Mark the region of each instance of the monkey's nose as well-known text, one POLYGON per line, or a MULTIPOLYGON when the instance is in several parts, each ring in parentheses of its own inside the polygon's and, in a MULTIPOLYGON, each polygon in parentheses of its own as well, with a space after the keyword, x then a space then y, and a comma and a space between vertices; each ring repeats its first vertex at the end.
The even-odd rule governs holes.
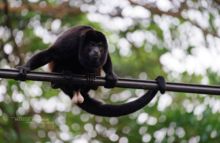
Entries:
POLYGON ((99 58, 100 56, 100 52, 95 52, 94 55, 94 57, 99 58))
POLYGON ((90 58, 94 59, 95 57, 95 59, 100 58, 101 54, 100 51, 96 50, 94 50, 90 52, 90 55, 89 53, 90 58))

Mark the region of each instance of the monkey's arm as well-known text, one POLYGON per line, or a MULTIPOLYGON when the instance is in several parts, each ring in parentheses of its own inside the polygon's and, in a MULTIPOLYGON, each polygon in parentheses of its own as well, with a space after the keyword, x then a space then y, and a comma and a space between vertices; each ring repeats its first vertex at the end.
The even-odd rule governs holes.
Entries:
POLYGON ((115 85, 117 81, 117 77, 115 73, 113 72, 111 59, 109 53, 107 59, 107 60, 104 66, 103 65, 103 69, 106 75, 105 77, 106 81, 105 87, 107 88, 111 88, 115 86, 113 85, 115 85))
POLYGON ((55 48, 50 48, 46 50, 39 53, 35 55, 25 64, 21 66, 19 66, 17 67, 21 75, 22 73, 23 75, 30 71, 31 70, 33 70, 46 64, 54 59, 55 55, 55 48))

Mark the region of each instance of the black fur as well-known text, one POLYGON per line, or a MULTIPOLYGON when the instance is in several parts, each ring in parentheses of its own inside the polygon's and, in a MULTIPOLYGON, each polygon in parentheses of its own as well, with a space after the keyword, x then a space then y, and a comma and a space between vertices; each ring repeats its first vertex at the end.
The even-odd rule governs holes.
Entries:
MULTIPOLYGON (((21 77, 25 77, 26 73, 44 65, 50 62, 51 71, 61 73, 71 74, 100 75, 100 70, 103 69, 106 75, 106 81, 105 88, 113 88, 117 81, 117 77, 114 73, 112 69, 112 64, 111 59, 108 52, 108 48, 107 41, 104 35, 100 32, 99 32, 88 26, 79 26, 70 29, 62 34, 50 48, 35 55, 28 61, 25 65, 18 67, 21 77)), ((98 87, 81 87, 73 84, 69 84, 57 83, 53 82, 52 85, 53 88, 61 88, 71 99, 74 91, 78 91, 79 89, 85 100, 82 104, 76 104, 81 108, 90 113, 103 116, 119 116, 131 113, 139 109, 148 103, 154 97, 158 90, 158 88, 148 91, 144 96, 137 100, 132 102, 121 105, 109 105, 103 104, 96 100, 89 97, 88 92, 91 89, 95 89, 98 87)), ((160 87, 164 87, 164 80, 158 80, 160 87)))
MULTIPOLYGON (((105 37, 101 32, 97 31, 92 28, 88 26, 79 26, 70 29, 62 34, 50 48, 35 55, 24 65, 19 67, 21 75, 26 73, 31 70, 33 70, 46 64, 50 62, 51 71, 54 72, 69 74, 73 73, 74 74, 89 74, 100 75, 100 70, 103 69, 106 74, 106 79, 107 81, 105 87, 112 88, 115 84, 117 80, 117 76, 114 73, 112 69, 112 65, 110 57, 108 52, 108 48, 107 41, 105 37)), ((85 90, 87 93, 91 88, 95 89, 98 87, 84 87, 82 88, 75 85, 69 84, 62 84, 53 82, 52 87, 56 88, 60 88, 67 94, 72 98, 73 94, 73 91, 80 90, 78 89, 85 90)))
POLYGON ((103 103, 92 98, 85 92, 81 92, 85 100, 84 101, 82 104, 78 104, 78 106, 89 113, 101 116, 110 117, 117 117, 129 114, 134 112, 142 108, 148 104, 155 96, 158 91, 158 90, 163 94, 165 91, 165 86, 166 84, 164 79, 162 76, 158 76, 155 80, 157 81, 158 85, 158 87, 147 92, 141 97, 133 101, 126 103, 118 105, 103 104, 103 103))

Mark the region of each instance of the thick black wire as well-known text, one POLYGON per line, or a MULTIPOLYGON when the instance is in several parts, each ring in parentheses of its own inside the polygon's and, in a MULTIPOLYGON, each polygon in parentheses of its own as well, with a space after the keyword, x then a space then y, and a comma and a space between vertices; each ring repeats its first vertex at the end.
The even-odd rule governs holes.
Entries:
MULTIPOLYGON (((110 117, 116 117, 129 114, 138 110, 148 104, 155 96, 159 88, 156 81, 150 80, 123 79, 119 78, 117 82, 116 87, 130 88, 151 89, 141 97, 133 101, 126 103, 118 105, 104 104, 101 102, 92 98, 86 93, 81 93, 84 97, 84 101, 82 104, 78 104, 78 106, 89 113, 101 116, 110 117)), ((83 85, 92 85, 103 86, 105 83, 105 79, 102 77, 97 77, 93 79, 89 78, 85 75, 64 75, 57 73, 34 72, 30 72, 26 74, 25 80, 48 81, 48 82, 55 81, 78 84, 83 85)), ((166 91, 187 92, 192 93, 196 93, 213 94, 220 95, 220 86, 200 85, 193 84, 175 83, 171 83, 167 82, 166 85, 166 91)), ((19 80, 24 80, 24 77, 20 77, 18 70, 6 69, 0 69, 0 78, 5 78, 19 80)))
MULTIPOLYGON (((77 104, 78 106, 89 113, 96 115, 108 117, 117 117, 129 114, 134 112, 142 108, 150 102, 155 96, 158 90, 157 88, 154 88, 145 93, 144 95, 139 98, 135 100, 130 102, 117 105, 108 104, 104 104, 101 102, 90 97, 88 93, 81 92, 84 98, 84 102, 80 104, 77 104)), ((62 75, 54 73, 49 73, 29 72, 25 77, 27 79, 43 81, 46 81, 59 80, 62 82, 67 82, 68 78, 67 76, 62 75)), ((20 76, 19 77, 18 71, 14 70, 4 69, 0 69, 0 77, 5 78, 10 78, 19 80, 20 76)), ((73 77, 70 76, 69 79, 73 82, 80 81, 80 83, 94 84, 95 80, 95 78, 87 77, 89 76, 83 76, 77 75, 73 77), (76 77, 80 79, 75 79, 76 77)), ((20 78, 24 81, 24 77, 20 78)), ((101 78, 103 83, 104 79, 101 78)))
MULTIPOLYGON (((31 72, 27 74, 26 79, 27 80, 46 81, 50 82, 51 81, 68 82, 73 82, 82 85, 91 85, 104 86, 106 80, 102 77, 96 77, 93 82, 87 80, 87 76, 81 75, 74 75, 70 76, 64 75, 57 73, 36 72, 35 72, 31 72)), ((182 92, 191 93, 207 94, 220 95, 220 86, 212 85, 203 85, 195 84, 175 83, 167 82, 166 85, 166 91, 182 92)), ((115 86, 116 87, 126 88, 143 89, 153 89, 158 88, 156 81, 151 80, 147 80, 127 79, 119 78, 115 86)), ((6 69, 0 69, 0 78, 6 78, 19 80, 19 75, 18 70, 6 69)))

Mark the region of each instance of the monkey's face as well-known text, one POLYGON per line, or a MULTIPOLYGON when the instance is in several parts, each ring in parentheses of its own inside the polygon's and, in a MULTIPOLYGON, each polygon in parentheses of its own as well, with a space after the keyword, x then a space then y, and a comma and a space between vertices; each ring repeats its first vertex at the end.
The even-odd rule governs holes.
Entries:
POLYGON ((108 54, 107 47, 107 46, 105 42, 98 40, 98 41, 93 40, 89 41, 85 41, 87 42, 83 44, 85 45, 81 47, 79 54, 79 60, 82 66, 87 69, 93 71, 103 66, 106 61, 107 57, 107 52, 108 54))

